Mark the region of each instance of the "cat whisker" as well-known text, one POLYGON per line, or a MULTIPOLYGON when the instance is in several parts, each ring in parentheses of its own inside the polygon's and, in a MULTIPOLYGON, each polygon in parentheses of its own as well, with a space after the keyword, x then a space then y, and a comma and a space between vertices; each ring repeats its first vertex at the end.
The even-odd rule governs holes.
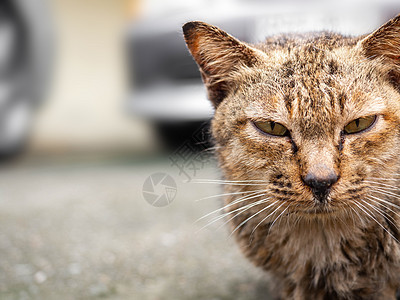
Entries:
POLYGON ((231 206, 237 204, 241 202, 250 200, 256 198, 260 196, 265 195, 264 192, 254 192, 253 194, 247 195, 229 203, 226 205, 211 212, 198 219, 195 223, 207 217, 220 211, 222 211, 231 206))
MULTIPOLYGON (((268 202, 266 201, 270 199, 269 197, 262 199, 255 202, 249 203, 245 205, 235 209, 231 211, 226 212, 220 215, 213 217, 212 220, 218 219, 216 220, 218 220, 223 218, 238 211, 246 209, 246 207, 252 207, 254 203, 255 204, 259 204, 263 201, 268 202)), ((251 199, 247 199, 245 200, 249 200, 251 199)), ((260 195, 256 196, 259 197, 260 195)), ((254 196, 253 198, 255 198, 254 196)))
POLYGON ((358 207, 368 216, 373 220, 386 232, 398 243, 400 243, 385 227, 370 214, 366 211, 368 209, 359 202, 355 201, 353 203, 358 207))
POLYGON ((357 211, 356 209, 355 209, 349 204, 345 202, 352 211, 357 215, 360 220, 361 223, 364 223, 364 220, 361 216, 357 211))
POLYGON ((376 192, 381 194, 385 194, 387 196, 398 198, 400 198, 400 195, 395 192, 398 192, 392 189, 382 187, 378 186, 371 186, 371 190, 372 192, 376 192))
POLYGON ((285 202, 282 202, 281 205, 280 205, 271 213, 265 217, 256 225, 252 231, 250 236, 250 240, 251 240, 253 235, 256 230, 262 223, 276 212, 279 208, 283 206, 285 202))
POLYGON ((209 183, 207 182, 214 183, 265 183, 265 180, 231 180, 213 179, 197 179, 199 180, 194 180, 191 182, 198 183, 205 183, 203 182, 209 183))
POLYGON ((200 179, 198 180, 209 181, 215 181, 232 182, 245 182, 258 181, 262 181, 262 182, 265 180, 257 179, 252 179, 236 180, 220 179, 216 179, 202 178, 204 179, 200 179))
POLYGON ((195 200, 197 202, 204 200, 215 198, 217 198, 227 196, 237 195, 248 194, 252 194, 252 193, 264 191, 265 190, 256 190, 254 191, 248 191, 236 192, 220 194, 210 196, 195 200))
MULTIPOLYGON (((253 207, 257 205, 259 205, 268 202, 268 200, 271 198, 268 198, 261 200, 252 204, 250 204, 244 207, 246 209, 244 209, 236 214, 230 218, 217 228, 217 230, 221 228, 231 221, 232 220, 237 217, 244 212, 253 207)), ((230 212, 223 216, 225 217, 232 213, 230 212)))
POLYGON ((386 188, 397 190, 399 190, 399 187, 393 185, 387 184, 386 184, 379 182, 368 180, 363 181, 367 183, 372 183, 376 185, 380 185, 386 188))
POLYGON ((212 146, 214 147, 209 147, 203 150, 205 152, 209 152, 217 150, 223 148, 219 146, 220 147, 216 146, 212 146))
MULTIPOLYGON (((400 210, 400 206, 397 205, 386 200, 375 197, 371 195, 368 195, 367 198, 372 201, 376 203, 385 204, 389 205, 400 210)), ((389 210, 394 213, 400 217, 400 214, 399 214, 393 210, 389 207, 385 205, 385 208, 389 210)))
MULTIPOLYGON (((230 236, 231 236, 241 227, 250 220, 267 209, 272 206, 276 204, 278 202, 276 199, 275 201, 264 208, 260 210, 251 216, 246 219, 237 226, 235 228, 231 233, 230 236)), ((280 204, 283 205, 283 204, 284 203, 280 204)))
POLYGON ((398 189, 397 189, 385 187, 374 185, 370 186, 374 189, 380 189, 378 190, 389 192, 394 193, 400 190, 398 189))
POLYGON ((380 188, 376 187, 374 187, 373 191, 377 193, 378 193, 388 196, 392 197, 396 199, 400 199, 400 195, 392 193, 392 192, 384 190, 380 188))
POLYGON ((213 184, 222 185, 239 186, 265 186, 265 184, 247 183, 238 183, 220 182, 193 182, 191 183, 204 184, 213 184))
MULTIPOLYGON (((214 223, 238 211, 240 211, 240 213, 249 209, 257 205, 268 202, 269 198, 265 198, 256 202, 248 204, 244 206, 216 217, 211 220, 197 231, 198 232, 209 226, 214 223)), ((218 230, 221 226, 217 228, 218 230)))
POLYGON ((346 214, 350 216, 353 222, 353 226, 355 224, 357 224, 354 216, 354 211, 351 206, 351 205, 346 202, 345 204, 352 210, 345 210, 346 214))
POLYGON ((400 180, 400 178, 384 178, 374 177, 370 177, 368 178, 382 181, 395 181, 400 180))
POLYGON ((396 229, 397 227, 397 225, 393 222, 395 222, 394 218, 388 214, 380 208, 364 200, 363 202, 369 206, 379 214, 385 219, 389 221, 396 229))
POLYGON ((291 203, 289 203, 289 205, 279 214, 277 218, 275 218, 275 219, 270 226, 268 230, 268 236, 272 228, 276 222, 288 209, 291 203))
MULTIPOLYGON (((383 217, 386 222, 388 222, 394 226, 394 228, 399 229, 398 225, 396 224, 396 220, 390 215, 386 212, 376 206, 372 205, 373 204, 366 202, 368 201, 363 201, 367 204, 379 214, 383 217)), ((372 213, 371 210, 370 212, 372 213)))

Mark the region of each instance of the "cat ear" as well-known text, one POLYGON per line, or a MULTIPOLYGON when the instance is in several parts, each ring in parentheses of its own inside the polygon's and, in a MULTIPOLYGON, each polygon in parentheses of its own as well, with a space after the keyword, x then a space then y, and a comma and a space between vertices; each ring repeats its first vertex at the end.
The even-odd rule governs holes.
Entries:
POLYGON ((189 22, 182 27, 185 40, 189 50, 199 67, 204 82, 208 90, 208 97, 216 108, 225 97, 226 97, 232 84, 232 74, 242 66, 249 67, 254 66, 264 53, 243 43, 216 27, 202 22, 189 22))
POLYGON ((389 78, 394 85, 399 89, 400 81, 400 15, 399 15, 386 23, 374 32, 366 37, 361 42, 364 54, 369 59, 382 59, 385 64, 389 67, 389 78))

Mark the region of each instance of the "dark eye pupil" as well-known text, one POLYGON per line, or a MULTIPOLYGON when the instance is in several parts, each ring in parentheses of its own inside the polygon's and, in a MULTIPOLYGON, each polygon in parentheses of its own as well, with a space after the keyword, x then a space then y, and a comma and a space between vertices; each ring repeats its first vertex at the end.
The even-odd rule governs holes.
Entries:
POLYGON ((356 119, 355 121, 356 125, 356 127, 359 127, 360 119, 356 119))
POLYGON ((275 122, 273 121, 271 121, 270 126, 271 126, 271 130, 274 130, 275 124, 275 122))

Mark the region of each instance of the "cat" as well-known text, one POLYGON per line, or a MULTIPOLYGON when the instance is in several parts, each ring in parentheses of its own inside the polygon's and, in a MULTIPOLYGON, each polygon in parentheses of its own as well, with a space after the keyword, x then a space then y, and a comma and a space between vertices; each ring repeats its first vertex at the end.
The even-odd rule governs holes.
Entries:
POLYGON ((354 37, 328 32, 280 35, 267 38, 263 43, 252 45, 240 41, 218 28, 202 22, 188 22, 183 27, 184 37, 188 48, 198 66, 210 100, 215 108, 211 129, 227 195, 224 200, 226 215, 233 233, 244 254, 256 265, 270 273, 273 281, 271 285, 280 299, 396 299, 396 291, 400 286, 400 176, 400 14, 369 35, 354 37))

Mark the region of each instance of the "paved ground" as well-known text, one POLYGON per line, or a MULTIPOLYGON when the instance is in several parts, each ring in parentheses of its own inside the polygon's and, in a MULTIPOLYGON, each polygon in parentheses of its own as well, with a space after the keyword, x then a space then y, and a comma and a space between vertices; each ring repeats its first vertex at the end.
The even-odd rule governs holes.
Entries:
MULTIPOLYGON (((195 200, 221 192, 218 186, 184 183, 176 170, 170 167, 165 158, 153 159, 78 160, 50 162, 42 160, 31 160, 0 168, 0 299, 204 299, 268 299, 264 275, 241 256, 233 240, 229 239, 226 229, 218 230, 216 224, 198 232, 205 222, 194 223, 198 218, 218 207, 218 199, 195 200), (178 187, 176 199, 168 207, 156 208, 148 204, 142 197, 142 186, 146 177, 155 172, 167 172, 176 180, 178 187)), ((217 178, 217 172, 211 163, 198 177, 217 178)))

